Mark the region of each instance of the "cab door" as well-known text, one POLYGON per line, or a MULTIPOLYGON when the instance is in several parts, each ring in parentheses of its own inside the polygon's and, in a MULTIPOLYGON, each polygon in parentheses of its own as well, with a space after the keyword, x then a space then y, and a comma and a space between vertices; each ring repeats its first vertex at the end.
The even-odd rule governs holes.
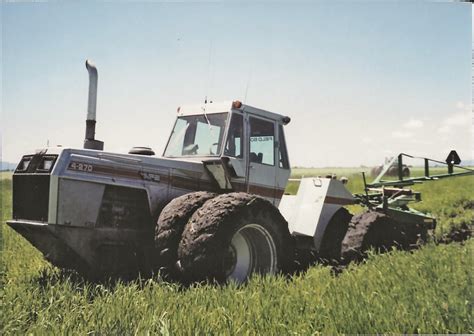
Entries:
POLYGON ((278 164, 276 154, 277 143, 276 138, 276 123, 271 120, 251 115, 248 115, 247 131, 248 137, 247 156, 246 154, 247 161, 248 177, 247 192, 260 195, 270 200, 273 204, 277 205, 278 201, 276 195, 276 177, 278 164))

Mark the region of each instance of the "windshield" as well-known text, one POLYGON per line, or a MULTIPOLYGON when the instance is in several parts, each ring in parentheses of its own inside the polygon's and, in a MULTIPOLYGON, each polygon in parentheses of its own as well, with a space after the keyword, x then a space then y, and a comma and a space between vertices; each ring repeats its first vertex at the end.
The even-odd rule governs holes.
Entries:
POLYGON ((203 115, 195 115, 178 117, 164 154, 167 157, 192 156, 215 156, 219 154, 221 150, 222 140, 228 113, 218 113, 203 115))

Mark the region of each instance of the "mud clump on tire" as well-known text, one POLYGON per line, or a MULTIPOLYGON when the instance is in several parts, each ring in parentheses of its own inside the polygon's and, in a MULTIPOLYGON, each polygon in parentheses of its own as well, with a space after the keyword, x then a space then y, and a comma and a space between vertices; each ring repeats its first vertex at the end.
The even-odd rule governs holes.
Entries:
POLYGON ((217 194, 203 191, 183 195, 172 200, 162 211, 158 219, 156 227, 154 240, 155 248, 158 252, 157 261, 159 267, 171 273, 177 260, 177 251, 183 230, 186 224, 193 214, 198 209, 207 201, 218 195, 217 194))
POLYGON ((195 212, 186 225, 178 250, 178 255, 183 281, 188 282, 215 280, 222 283, 226 281, 227 271, 232 262, 232 255, 229 249, 233 235, 242 227, 247 224, 259 224, 270 234, 276 248, 278 270, 285 272, 292 257, 293 246, 292 246, 287 224, 280 212, 268 201, 258 196, 245 193, 231 193, 220 195, 206 202, 200 209, 195 212))

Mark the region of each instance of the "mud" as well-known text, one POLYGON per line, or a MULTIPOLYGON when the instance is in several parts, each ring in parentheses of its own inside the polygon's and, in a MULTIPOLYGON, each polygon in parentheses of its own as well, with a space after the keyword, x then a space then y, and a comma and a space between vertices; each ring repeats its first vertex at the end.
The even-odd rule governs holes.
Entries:
MULTIPOLYGON (((470 222, 464 222, 459 225, 455 227, 451 227, 448 232, 442 232, 441 237, 434 242, 438 243, 443 244, 448 244, 454 242, 462 242, 471 238, 473 234, 474 230, 474 219, 470 222)), ((474 200, 462 200, 453 205, 462 209, 462 211, 471 212, 474 210, 474 200)))
POLYGON ((451 228, 449 232, 444 233, 436 242, 440 244, 447 244, 455 242, 463 242, 466 240, 470 239, 474 230, 474 222, 470 224, 470 225, 466 223, 462 223, 460 227, 455 227, 451 228))

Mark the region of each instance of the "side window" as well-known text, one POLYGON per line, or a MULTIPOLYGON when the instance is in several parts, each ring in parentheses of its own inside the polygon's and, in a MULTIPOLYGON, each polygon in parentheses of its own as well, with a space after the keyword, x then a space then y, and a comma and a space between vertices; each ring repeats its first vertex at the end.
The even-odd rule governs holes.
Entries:
POLYGON ((274 132, 274 123, 260 119, 250 117, 250 149, 249 158, 250 162, 253 162, 270 165, 274 165, 274 145, 275 141, 274 132))
POLYGON ((279 167, 285 169, 289 169, 289 159, 288 159, 286 143, 284 134, 283 127, 282 125, 279 125, 279 167))
POLYGON ((228 133, 228 137, 224 151, 224 155, 233 156, 231 157, 243 158, 243 118, 241 114, 233 113, 232 115, 228 133))

